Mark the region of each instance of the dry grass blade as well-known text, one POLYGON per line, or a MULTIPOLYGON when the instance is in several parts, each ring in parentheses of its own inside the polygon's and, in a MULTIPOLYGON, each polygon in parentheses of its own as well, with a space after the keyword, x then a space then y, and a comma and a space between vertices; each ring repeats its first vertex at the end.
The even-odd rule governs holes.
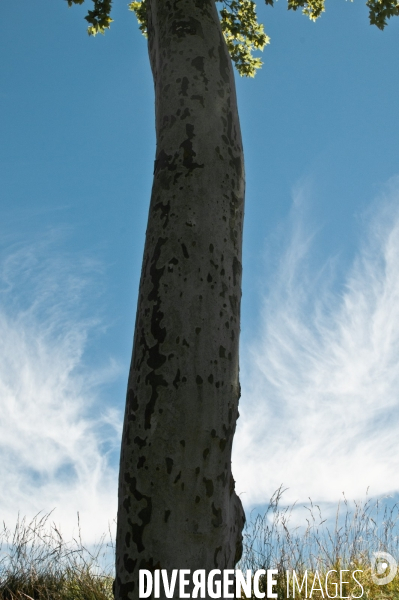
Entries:
POLYGON ((78 540, 68 543, 64 541, 60 532, 55 525, 49 522, 51 514, 37 515, 29 522, 19 519, 12 533, 4 524, 0 537, 0 600, 23 600, 27 598, 33 600, 109 600, 113 598, 112 589, 113 577, 112 568, 104 568, 101 563, 103 549, 106 545, 103 537, 92 553, 83 545, 79 529, 78 540))
MULTIPOLYGON (((380 586, 373 581, 371 565, 373 552, 388 552, 397 560, 399 556, 399 504, 390 505, 382 500, 357 502, 351 507, 346 498, 338 505, 335 521, 332 526, 327 519, 323 519, 320 507, 311 501, 306 507, 308 516, 303 527, 292 527, 290 521, 294 508, 281 506, 284 489, 279 488, 272 497, 264 515, 258 515, 247 524, 244 536, 244 553, 239 565, 242 570, 278 569, 278 599, 287 598, 287 571, 292 574, 294 570, 301 582, 306 575, 310 581, 314 581, 316 574, 323 582, 328 571, 335 570, 338 574, 345 569, 352 573, 357 570, 362 571, 357 576, 364 589, 362 597, 366 600, 376 599, 399 600, 399 573, 388 585, 380 586)), ((310 597, 296 589, 296 598, 300 599, 311 597, 316 600, 327 596, 326 592, 314 590, 310 597)), ((355 598, 359 594, 360 587, 353 583, 346 588, 346 596, 355 598)), ((332 584, 335 576, 330 576, 332 584)))

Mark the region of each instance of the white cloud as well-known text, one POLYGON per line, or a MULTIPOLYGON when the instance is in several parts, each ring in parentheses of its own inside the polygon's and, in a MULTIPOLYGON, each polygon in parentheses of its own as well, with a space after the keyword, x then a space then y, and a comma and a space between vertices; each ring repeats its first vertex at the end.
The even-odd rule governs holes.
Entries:
POLYGON ((314 257, 318 250, 314 236, 304 228, 301 218, 303 190, 295 193, 291 218, 292 234, 265 295, 261 317, 261 335, 242 354, 247 357, 242 370, 243 393, 233 457, 233 469, 237 482, 237 488, 246 506, 265 503, 282 482, 289 488, 284 497, 285 502, 304 501, 337 502, 344 491, 347 498, 363 497, 369 485, 371 495, 399 492, 399 454, 397 447, 399 426, 399 177, 389 183, 389 191, 377 200, 380 208, 369 214, 369 226, 355 260, 344 276, 344 285, 338 286, 334 273, 337 261, 332 259, 321 267, 315 267, 314 257))
POLYGON ((10 528, 15 524, 18 512, 29 519, 40 511, 47 512, 55 508, 53 518, 67 538, 77 531, 77 514, 79 510, 84 542, 91 543, 107 530, 109 522, 116 516, 117 472, 109 458, 110 451, 119 447, 121 415, 102 404, 102 388, 119 374, 119 366, 112 360, 94 369, 87 365, 85 354, 89 338, 103 327, 89 303, 99 306, 98 287, 101 267, 92 260, 62 255, 56 245, 58 231, 41 241, 30 246, 17 243, 0 254, 0 455, 0 516, 10 528))

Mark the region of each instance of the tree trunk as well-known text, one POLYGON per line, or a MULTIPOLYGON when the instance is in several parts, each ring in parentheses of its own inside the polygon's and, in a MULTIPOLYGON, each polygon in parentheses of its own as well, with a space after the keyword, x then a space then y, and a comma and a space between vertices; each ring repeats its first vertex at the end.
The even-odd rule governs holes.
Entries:
POLYGON ((157 145, 153 185, 139 293, 132 360, 129 377, 121 455, 116 556, 116 599, 138 599, 138 569, 224 569, 233 567, 241 556, 244 515, 231 472, 231 451, 240 394, 238 357, 241 289, 241 260, 244 184, 243 154, 231 61, 222 34, 214 0, 147 0, 149 54, 155 84, 157 145))

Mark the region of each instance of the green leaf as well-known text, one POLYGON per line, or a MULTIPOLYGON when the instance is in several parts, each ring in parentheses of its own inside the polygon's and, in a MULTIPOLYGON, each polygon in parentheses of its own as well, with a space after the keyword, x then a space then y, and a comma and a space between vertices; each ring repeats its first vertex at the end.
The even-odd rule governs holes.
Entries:
POLYGON ((94 36, 98 33, 105 34, 105 29, 109 29, 110 25, 113 20, 111 19, 110 15, 112 4, 112 0, 93 0, 94 8, 92 11, 88 11, 88 14, 85 18, 89 25, 88 30, 88 34, 94 36))
POLYGON ((128 5, 129 10, 133 11, 136 15, 137 19, 139 23, 139 28, 142 32, 145 37, 147 37, 147 7, 146 0, 137 0, 139 1, 134 1, 129 4, 128 5))
POLYGON ((310 18, 311 20, 316 21, 321 15, 325 11, 325 7, 324 0, 288 0, 288 8, 295 11, 301 7, 303 8, 302 12, 310 18))
MULTIPOLYGON (((89 25, 87 30, 89 35, 95 36, 98 32, 103 34, 110 26, 110 23, 113 21, 110 16, 112 4, 112 0, 92 0, 94 5, 93 10, 89 10, 88 14, 85 18, 89 25)), ((74 4, 82 5, 85 0, 67 0, 69 8, 74 4)))
MULTIPOLYGON (((222 0, 224 7, 220 11, 222 29, 230 55, 238 71, 241 76, 254 77, 257 70, 262 66, 262 62, 260 58, 253 55, 254 51, 258 50, 262 51, 269 42, 269 37, 265 34, 264 29, 262 24, 258 23, 257 19, 255 2, 251 0, 222 0)), ((269 0, 270 3, 274 0, 269 0)))
POLYGON ((379 29, 383 30, 387 24, 387 20, 394 16, 399 15, 399 4, 394 0, 368 0, 366 4, 370 10, 369 15, 370 23, 376 25, 379 29))

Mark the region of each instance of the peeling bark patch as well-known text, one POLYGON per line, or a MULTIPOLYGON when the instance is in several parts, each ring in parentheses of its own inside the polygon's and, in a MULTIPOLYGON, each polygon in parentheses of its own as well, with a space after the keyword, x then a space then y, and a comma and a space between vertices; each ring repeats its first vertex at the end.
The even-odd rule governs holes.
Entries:
POLYGON ((213 379, 213 374, 210 374, 208 378, 208 382, 211 384, 213 383, 214 377, 213 379))
POLYGON ((161 367, 166 361, 167 357, 159 352, 159 343, 163 342, 166 335, 166 329, 160 327, 160 322, 162 321, 164 314, 159 310, 157 304, 153 308, 152 314, 151 327, 154 338, 159 342, 152 347, 148 349, 149 356, 147 360, 147 364, 151 369, 155 370, 161 367))
POLYGON ((235 558, 234 560, 236 565, 240 560, 242 556, 243 552, 242 534, 240 534, 240 536, 237 542, 236 547, 235 558))
POLYGON ((190 116, 191 114, 188 108, 185 108, 185 109, 182 114, 180 118, 182 120, 183 120, 190 116))
POLYGON ((205 74, 204 58, 203 56, 199 56, 197 57, 191 61, 192 66, 197 69, 200 73, 203 81, 206 87, 209 81, 205 74))
POLYGON ((217 558, 218 554, 222 551, 222 546, 220 546, 216 548, 214 554, 214 564, 216 568, 218 565, 217 558))
POLYGON ((194 125, 190 124, 187 124, 186 127, 186 133, 188 137, 189 140, 191 140, 195 137, 194 130, 194 125))
POLYGON ((140 450, 141 449, 146 445, 146 439, 142 439, 138 436, 137 435, 134 439, 134 443, 139 446, 140 450))
POLYGON ((237 316, 238 314, 238 302, 236 294, 231 296, 229 296, 229 300, 232 311, 234 316, 237 316))
POLYGON ((167 472, 169 475, 171 474, 174 462, 172 458, 166 457, 165 460, 166 464, 167 472))
POLYGON ((185 97, 188 95, 187 92, 189 84, 189 81, 187 77, 183 77, 182 80, 181 84, 181 88, 179 94, 185 97))
POLYGON ((151 499, 148 497, 144 497, 147 498, 150 504, 145 508, 141 510, 138 514, 142 521, 142 525, 133 524, 131 527, 133 536, 133 540, 137 547, 139 553, 145 549, 143 544, 142 539, 144 528, 150 522, 151 518, 151 513, 152 509, 151 504, 151 499))
POLYGON ((134 572, 135 567, 137 563, 137 558, 136 560, 130 559, 126 553, 123 558, 124 566, 126 571, 131 574, 132 573, 134 572))
POLYGON ((216 146, 215 151, 219 159, 223 161, 224 159, 223 155, 221 154, 220 147, 218 146, 216 146))
POLYGON ((212 520, 212 523, 214 527, 219 527, 222 523, 223 522, 222 517, 222 513, 221 508, 217 509, 216 508, 213 502, 212 504, 212 510, 214 517, 212 520))
POLYGON ((226 43, 222 39, 218 49, 219 54, 220 74, 225 83, 229 83, 229 66, 227 57, 225 52, 224 45, 226 43))
POLYGON ((129 496, 125 498, 123 502, 123 507, 127 513, 130 513, 131 507, 131 497, 129 496))
POLYGON ((217 476, 217 480, 222 482, 224 488, 226 486, 227 482, 227 474, 224 472, 223 472, 217 476))
POLYGON ((181 476, 181 470, 176 477, 174 481, 174 484, 178 482, 180 480, 181 476))
POLYGON ((157 388, 161 386, 167 387, 168 384, 162 375, 156 375, 153 370, 146 378, 146 382, 151 386, 152 390, 151 396, 149 401, 146 406, 145 411, 145 429, 151 429, 151 418, 155 408, 155 404, 158 397, 158 393, 157 388))
POLYGON ((198 375, 196 377, 196 381, 197 385, 201 385, 203 383, 203 379, 198 375))
POLYGON ((229 148, 229 153, 231 158, 230 162, 231 166, 235 169, 237 176, 240 179, 242 175, 242 162, 240 157, 234 157, 231 150, 229 148))
POLYGON ((242 266, 239 260, 235 257, 234 256, 233 263, 233 282, 235 286, 237 283, 237 279, 241 277, 242 267, 242 266))
POLYGON ((198 100, 203 108, 204 108, 204 100, 203 96, 199 95, 192 95, 191 98, 193 100, 198 100))
POLYGON ((212 480, 208 479, 207 480, 204 476, 203 480, 206 490, 206 495, 211 498, 214 492, 214 488, 212 480))
POLYGON ((138 404, 137 396, 134 393, 132 389, 129 389, 127 393, 127 399, 126 397, 127 402, 132 410, 135 411, 137 410, 139 405, 138 404))
POLYGON ((167 523, 170 515, 171 513, 171 511, 169 510, 165 510, 164 517, 164 522, 167 523))
POLYGON ((198 496, 196 496, 195 501, 196 505, 197 504, 200 502, 200 497, 198 496))
POLYGON ((222 358, 226 358, 225 354, 226 350, 223 346, 220 346, 219 349, 219 357, 222 358))
POLYGON ((139 469, 143 467, 146 460, 145 456, 140 456, 137 463, 137 469, 139 469))
POLYGON ((183 242, 181 245, 183 253, 183 255, 187 260, 189 257, 189 256, 186 245, 183 242))
MULTIPOLYGON (((179 262, 177 258, 175 257, 174 257, 169 261, 168 266, 168 270, 169 272, 173 272, 174 268, 174 266, 178 265, 179 262)), ((172 355, 173 357, 173 354, 172 355)))
POLYGON ((125 475, 125 481, 129 488, 131 494, 133 495, 137 502, 144 500, 147 504, 137 515, 142 521, 141 526, 135 523, 133 524, 129 518, 128 521, 132 535, 133 542, 136 544, 138 552, 142 552, 144 549, 142 538, 145 526, 149 524, 151 520, 152 510, 152 502, 151 497, 144 495, 137 489, 136 478, 130 476, 128 472, 125 475))
POLYGON ((227 135, 229 139, 231 144, 234 144, 234 140, 232 136, 232 128, 233 118, 231 110, 230 110, 227 115, 227 135))
POLYGON ((208 449, 210 448, 206 448, 203 452, 203 458, 206 459, 208 455, 210 450, 208 449))
POLYGON ((180 369, 178 369, 178 370, 173 381, 173 386, 176 388, 174 389, 178 389, 178 385, 180 381, 180 369))
POLYGON ((126 409, 127 419, 130 421, 136 421, 136 414, 135 414, 139 407, 138 402, 137 396, 134 393, 132 389, 129 389, 127 393, 126 400, 126 409))
POLYGON ((177 167, 175 163, 176 156, 172 159, 172 155, 167 155, 163 149, 162 149, 158 155, 154 162, 154 175, 160 171, 166 169, 170 171, 175 171, 177 167))
POLYGON ((195 136, 194 131, 194 126, 190 124, 186 124, 186 129, 187 139, 180 144, 180 146, 183 150, 183 165, 187 170, 188 172, 186 176, 191 173, 194 169, 199 168, 204 168, 204 164, 201 164, 194 162, 194 157, 196 156, 196 152, 193 149, 193 145, 192 140, 195 136))
POLYGON ((199 35, 203 38, 203 32, 201 24, 199 21, 191 17, 190 16, 189 20, 181 21, 176 20, 172 22, 172 33, 176 35, 180 38, 184 37, 187 35, 199 35))
POLYGON ((160 211, 161 215, 161 219, 165 220, 164 221, 163 228, 166 228, 168 224, 169 220, 170 206, 170 201, 168 201, 165 205, 161 202, 157 203, 154 207, 154 212, 156 212, 160 211))
POLYGON ((234 435, 235 429, 235 425, 233 426, 227 427, 224 425, 223 424, 223 428, 226 439, 228 440, 234 435))
POLYGON ((199 56, 197 57, 191 61, 191 63, 198 71, 203 72, 204 70, 204 58, 203 56, 199 56))
POLYGON ((153 286, 151 291, 148 296, 148 301, 155 300, 159 300, 158 297, 159 287, 160 283, 160 279, 164 273, 165 267, 157 268, 156 265, 160 257, 161 253, 161 249, 164 244, 168 241, 168 238, 164 238, 160 237, 157 242, 155 246, 151 261, 150 274, 153 286))
POLYGON ((180 440, 180 443, 184 449, 185 446, 185 440, 180 440))

